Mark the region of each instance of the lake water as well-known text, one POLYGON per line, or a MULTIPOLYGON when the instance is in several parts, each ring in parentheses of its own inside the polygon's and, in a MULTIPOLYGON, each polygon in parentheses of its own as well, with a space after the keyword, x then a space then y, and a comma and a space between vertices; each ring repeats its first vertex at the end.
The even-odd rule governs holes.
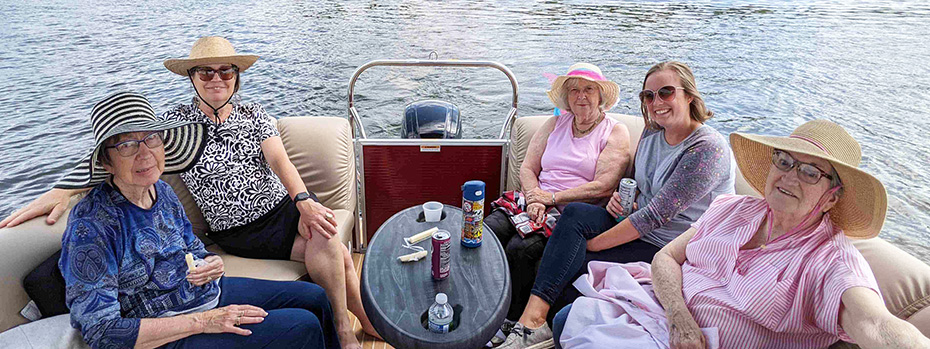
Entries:
MULTIPOLYGON (((345 116, 347 83, 356 68, 373 59, 426 59, 433 50, 443 59, 497 60, 511 68, 520 84, 519 115, 551 114, 553 106, 544 95, 549 83, 542 73, 562 73, 575 61, 593 62, 622 87, 619 104, 612 112, 638 115, 642 76, 654 62, 675 59, 692 65, 708 106, 717 114, 709 123, 725 134, 734 131, 786 135, 804 121, 823 117, 841 124, 863 145, 863 167, 884 182, 889 193, 889 214, 881 236, 925 261, 930 261, 930 194, 925 173, 930 171, 927 136, 930 126, 930 48, 930 4, 922 1, 864 1, 851 5, 843 1, 780 2, 695 2, 641 1, 607 5, 593 1, 451 1, 295 3, 291 1, 233 1, 224 5, 202 1, 114 2, 108 1, 0 3, 0 134, 0 215, 5 216, 50 187, 92 144, 88 113, 95 102, 110 93, 129 89, 145 93, 159 112, 192 99, 188 81, 163 69, 162 60, 186 56, 196 37, 218 34, 229 38, 240 52, 261 55, 261 59, 242 76, 242 100, 262 103, 274 117, 311 116, 345 116)), ((466 137, 495 138, 510 103, 510 85, 498 70, 432 70, 421 68, 375 68, 363 74, 357 86, 357 103, 370 137, 393 137, 399 133, 402 107, 412 101, 430 98, 450 100, 461 108, 466 137)))

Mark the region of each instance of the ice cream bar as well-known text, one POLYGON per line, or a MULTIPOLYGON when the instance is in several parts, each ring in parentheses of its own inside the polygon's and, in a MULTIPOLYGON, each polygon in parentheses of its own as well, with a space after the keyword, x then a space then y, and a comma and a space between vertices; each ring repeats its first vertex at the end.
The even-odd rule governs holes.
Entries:
POLYGON ((438 231, 438 227, 433 227, 422 232, 407 238, 405 238, 405 241, 412 245, 424 240, 430 238, 434 232, 438 231))
POLYGON ((398 259, 402 262, 406 262, 417 261, 422 258, 423 258, 427 255, 427 251, 423 250, 425 251, 420 251, 405 255, 398 257, 398 259))
POLYGON ((194 257, 192 253, 188 253, 185 255, 185 259, 188 267, 191 272, 195 270, 194 257))

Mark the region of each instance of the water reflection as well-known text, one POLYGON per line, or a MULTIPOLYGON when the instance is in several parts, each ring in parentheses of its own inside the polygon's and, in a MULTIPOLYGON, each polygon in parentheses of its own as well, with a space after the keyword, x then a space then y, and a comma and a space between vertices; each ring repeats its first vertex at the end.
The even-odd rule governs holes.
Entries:
MULTIPOLYGON (((505 63, 516 74, 521 88, 519 115, 551 114, 544 73, 561 73, 576 60, 594 63, 621 86, 621 97, 615 112, 638 115, 637 95, 646 69, 660 60, 677 59, 692 64, 709 107, 717 114, 710 123, 725 133, 734 131, 785 134, 809 119, 826 118, 844 125, 863 145, 864 167, 884 182, 890 194, 888 219, 883 237, 930 261, 930 191, 925 180, 930 164, 925 135, 930 128, 930 95, 924 92, 930 81, 926 43, 930 5, 922 1, 786 2, 759 4, 735 1, 688 3, 661 1, 626 2, 606 5, 591 1, 492 2, 452 1, 375 2, 371 1, 300 3, 276 0, 255 3, 239 0, 223 6, 236 14, 218 21, 217 11, 190 11, 194 8, 213 9, 212 2, 111 3, 58 1, 0 4, 0 77, 5 89, 0 96, 0 185, 0 215, 5 215, 46 189, 92 145, 87 115, 94 102, 116 90, 134 89, 146 93, 160 112, 193 96, 186 80, 163 69, 163 59, 185 56, 196 36, 222 35, 230 38, 240 52, 260 54, 261 60, 243 75, 243 100, 262 103, 273 116, 345 116, 347 81, 356 67, 370 60, 388 58, 426 58, 431 50, 448 59, 487 59, 505 63)), ((451 101, 461 107, 466 137, 494 137, 510 103, 510 84, 497 70, 430 70, 419 68, 378 68, 365 72, 358 84, 356 98, 370 136, 393 137, 398 133, 402 106, 415 100, 437 98, 451 101)))

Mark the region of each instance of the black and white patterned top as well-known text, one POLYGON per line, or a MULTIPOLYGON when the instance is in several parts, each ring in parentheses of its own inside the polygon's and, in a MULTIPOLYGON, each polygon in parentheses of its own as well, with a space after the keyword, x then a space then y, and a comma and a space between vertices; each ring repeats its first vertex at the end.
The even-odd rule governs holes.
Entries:
POLYGON ((259 103, 235 104, 228 119, 219 125, 211 120, 195 105, 180 105, 160 116, 167 120, 201 121, 208 124, 209 139, 199 162, 188 171, 180 174, 212 231, 225 230, 252 222, 268 212, 288 194, 285 187, 267 162, 261 148, 261 143, 270 137, 279 136, 275 119, 269 116, 259 103))

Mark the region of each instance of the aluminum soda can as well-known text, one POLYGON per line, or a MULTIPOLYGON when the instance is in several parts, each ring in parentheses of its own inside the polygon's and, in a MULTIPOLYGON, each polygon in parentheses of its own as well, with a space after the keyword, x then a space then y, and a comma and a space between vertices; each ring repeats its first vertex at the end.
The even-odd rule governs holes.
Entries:
POLYGON ((451 261, 451 236, 450 232, 441 229, 432 234, 432 254, 431 258, 432 268, 432 277, 436 280, 442 280, 448 277, 450 273, 451 261))
POLYGON ((480 246, 482 242, 483 224, 483 213, 485 194, 485 182, 478 180, 472 180, 467 182, 462 186, 463 196, 462 209, 463 207, 463 221, 461 242, 463 246, 472 248, 480 246))
POLYGON ((623 211, 617 218, 618 222, 622 220, 627 216, 631 214, 636 195, 637 185, 635 180, 631 178, 623 178, 620 182, 618 190, 620 197, 620 204, 623 211))

